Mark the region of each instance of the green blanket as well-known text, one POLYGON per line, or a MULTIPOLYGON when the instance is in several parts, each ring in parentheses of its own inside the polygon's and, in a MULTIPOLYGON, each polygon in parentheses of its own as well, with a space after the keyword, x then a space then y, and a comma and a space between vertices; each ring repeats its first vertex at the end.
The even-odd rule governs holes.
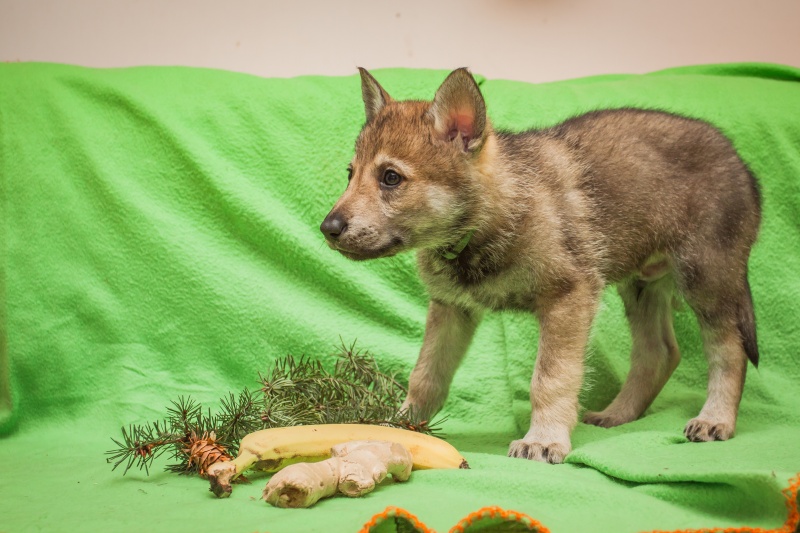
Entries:
MULTIPOLYGON (((587 110, 628 106, 662 109, 711 121, 727 134, 760 181, 764 199, 764 224, 749 267, 761 350, 761 367, 749 369, 736 437, 726 442, 687 443, 681 434, 685 422, 698 413, 705 396, 706 367, 695 320, 689 310, 677 311, 676 329, 684 361, 643 419, 611 430, 578 424, 567 464, 554 466, 505 457, 508 443, 526 432, 529 416, 528 388, 536 351, 537 327, 531 316, 494 313, 484 321, 450 391, 444 430, 473 466, 470 471, 417 471, 409 483, 383 486, 363 499, 328 499, 310 510, 274 509, 258 499, 265 480, 236 487, 230 500, 215 500, 203 480, 162 472, 112 472, 103 455, 123 424, 158 419, 171 399, 185 394, 212 405, 227 392, 256 386, 257 373, 284 354, 319 356, 327 365, 340 337, 374 353, 383 369, 407 377, 420 349, 427 299, 411 255, 363 263, 350 262, 327 248, 317 227, 346 184, 346 168, 364 117, 358 76, 267 79, 227 72, 184 68, 89 69, 49 64, 0 64, 0 435, 0 531, 185 531, 354 532, 389 505, 403 508, 429 527, 444 532, 470 513, 491 504, 529 515, 554 532, 627 532, 705 528, 796 528, 800 453, 800 275, 800 70, 776 65, 747 64, 678 68, 646 75, 613 75, 538 85, 479 79, 496 127, 518 129, 547 126, 587 110)), ((630 340, 618 295, 609 289, 595 324, 582 405, 593 410, 606 406, 627 373, 630 340)), ((431 98, 446 71, 388 70, 373 73, 396 98, 431 98)))

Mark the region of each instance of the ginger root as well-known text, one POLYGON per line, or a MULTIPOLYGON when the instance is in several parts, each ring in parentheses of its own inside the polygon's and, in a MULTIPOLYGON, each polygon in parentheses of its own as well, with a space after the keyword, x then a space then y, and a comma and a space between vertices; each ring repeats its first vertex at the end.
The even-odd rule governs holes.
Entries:
POLYGON ((353 441, 331 447, 331 458, 324 461, 313 463, 298 463, 285 467, 272 477, 263 492, 263 499, 274 506, 293 508, 303 508, 312 506, 320 499, 332 496, 338 492, 350 497, 357 497, 370 492, 390 474, 397 481, 406 481, 410 476, 413 464, 411 455, 405 447, 398 443, 383 441, 353 441))
POLYGON ((467 462, 455 448, 444 440, 422 433, 390 427, 365 424, 326 424, 318 425, 290 426, 260 430, 247 435, 240 441, 239 454, 234 460, 211 464, 207 471, 211 491, 219 498, 229 497, 232 491, 231 482, 250 468, 268 472, 275 472, 293 463, 320 461, 330 456, 331 447, 350 441, 384 441, 400 443, 412 456, 414 469, 447 468, 469 468, 467 462))

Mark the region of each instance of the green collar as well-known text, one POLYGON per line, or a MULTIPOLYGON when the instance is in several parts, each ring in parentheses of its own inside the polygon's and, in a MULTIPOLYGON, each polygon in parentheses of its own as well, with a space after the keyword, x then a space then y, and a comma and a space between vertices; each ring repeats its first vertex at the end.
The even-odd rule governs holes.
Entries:
POLYGON ((441 256, 445 259, 450 260, 456 259, 460 253, 464 250, 470 241, 474 234, 476 230, 472 229, 465 234, 459 241, 456 245, 449 249, 441 252, 441 256))

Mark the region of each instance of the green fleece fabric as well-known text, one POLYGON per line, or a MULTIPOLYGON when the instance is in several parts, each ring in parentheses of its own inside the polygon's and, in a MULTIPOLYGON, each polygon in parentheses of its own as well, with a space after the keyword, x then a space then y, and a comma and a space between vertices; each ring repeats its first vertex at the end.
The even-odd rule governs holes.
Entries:
MULTIPOLYGON (((256 375, 285 353, 318 357, 327 363, 340 337, 374 353, 383 369, 409 375, 422 339, 427 299, 411 254, 373 262, 351 263, 325 246, 319 224, 345 186, 347 165, 364 116, 358 76, 264 79, 230 72, 184 68, 91 69, 51 64, 0 64, 0 254, 0 382, 11 380, 0 389, 0 531, 111 531, 354 532, 389 505, 405 509, 429 527, 444 532, 470 513, 490 504, 527 514, 555 532, 627 532, 722 527, 790 528, 796 496, 782 493, 800 473, 800 311, 800 70, 776 65, 740 64, 679 68, 645 75, 615 75, 544 84, 479 79, 494 125, 505 129, 544 127, 588 110, 626 106, 662 109, 710 121, 727 134, 760 181, 764 199, 763 229, 749 266, 762 357, 759 369, 749 369, 736 437, 726 442, 686 443, 682 426, 700 411, 705 395, 706 368, 695 319, 688 309, 676 312, 676 329, 684 360, 643 419, 611 430, 578 424, 567 464, 554 466, 505 457, 508 443, 526 432, 530 412, 528 389, 537 346, 537 326, 530 315, 497 313, 486 317, 450 391, 444 430, 469 460, 472 470, 415 471, 409 483, 383 486, 364 498, 324 500, 311 510, 278 510, 259 500, 265 479, 236 487, 230 500, 215 500, 203 480, 161 472, 112 472, 103 455, 123 424, 159 419, 170 400, 187 394, 212 405, 227 392, 257 386, 256 375)), ((618 296, 609 289, 595 323, 582 404, 591 409, 603 408, 618 390, 628 368, 629 334, 618 296)), ((373 73, 393 97, 431 99, 446 71, 386 70, 373 73)))

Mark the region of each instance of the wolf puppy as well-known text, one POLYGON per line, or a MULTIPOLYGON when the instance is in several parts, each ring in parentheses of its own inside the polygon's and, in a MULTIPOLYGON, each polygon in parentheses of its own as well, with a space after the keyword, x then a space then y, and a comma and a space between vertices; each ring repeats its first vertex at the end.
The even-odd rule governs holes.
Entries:
POLYGON ((512 133, 492 129, 480 90, 466 68, 451 72, 431 101, 394 101, 366 70, 360 69, 367 120, 356 142, 347 188, 320 227, 330 247, 355 260, 383 257, 418 248, 418 268, 431 297, 422 349, 409 381, 408 405, 426 417, 442 408, 452 379, 485 310, 514 309, 536 314, 540 324, 540 339, 531 386, 532 417, 529 432, 511 444, 508 455, 559 464, 571 450, 570 432, 577 423, 584 357, 591 326, 604 286, 615 283, 623 301, 633 337, 630 372, 616 399, 602 412, 586 412, 583 421, 608 428, 638 419, 663 387, 680 360, 672 322, 673 293, 680 294, 697 315, 709 368, 707 399, 698 416, 687 423, 684 433, 692 441, 726 440, 733 435, 748 359, 756 366, 758 355, 753 307, 747 276, 748 257, 760 223, 760 200, 756 182, 729 142, 718 130, 706 123, 661 112, 626 109, 591 112, 547 129, 512 133))

